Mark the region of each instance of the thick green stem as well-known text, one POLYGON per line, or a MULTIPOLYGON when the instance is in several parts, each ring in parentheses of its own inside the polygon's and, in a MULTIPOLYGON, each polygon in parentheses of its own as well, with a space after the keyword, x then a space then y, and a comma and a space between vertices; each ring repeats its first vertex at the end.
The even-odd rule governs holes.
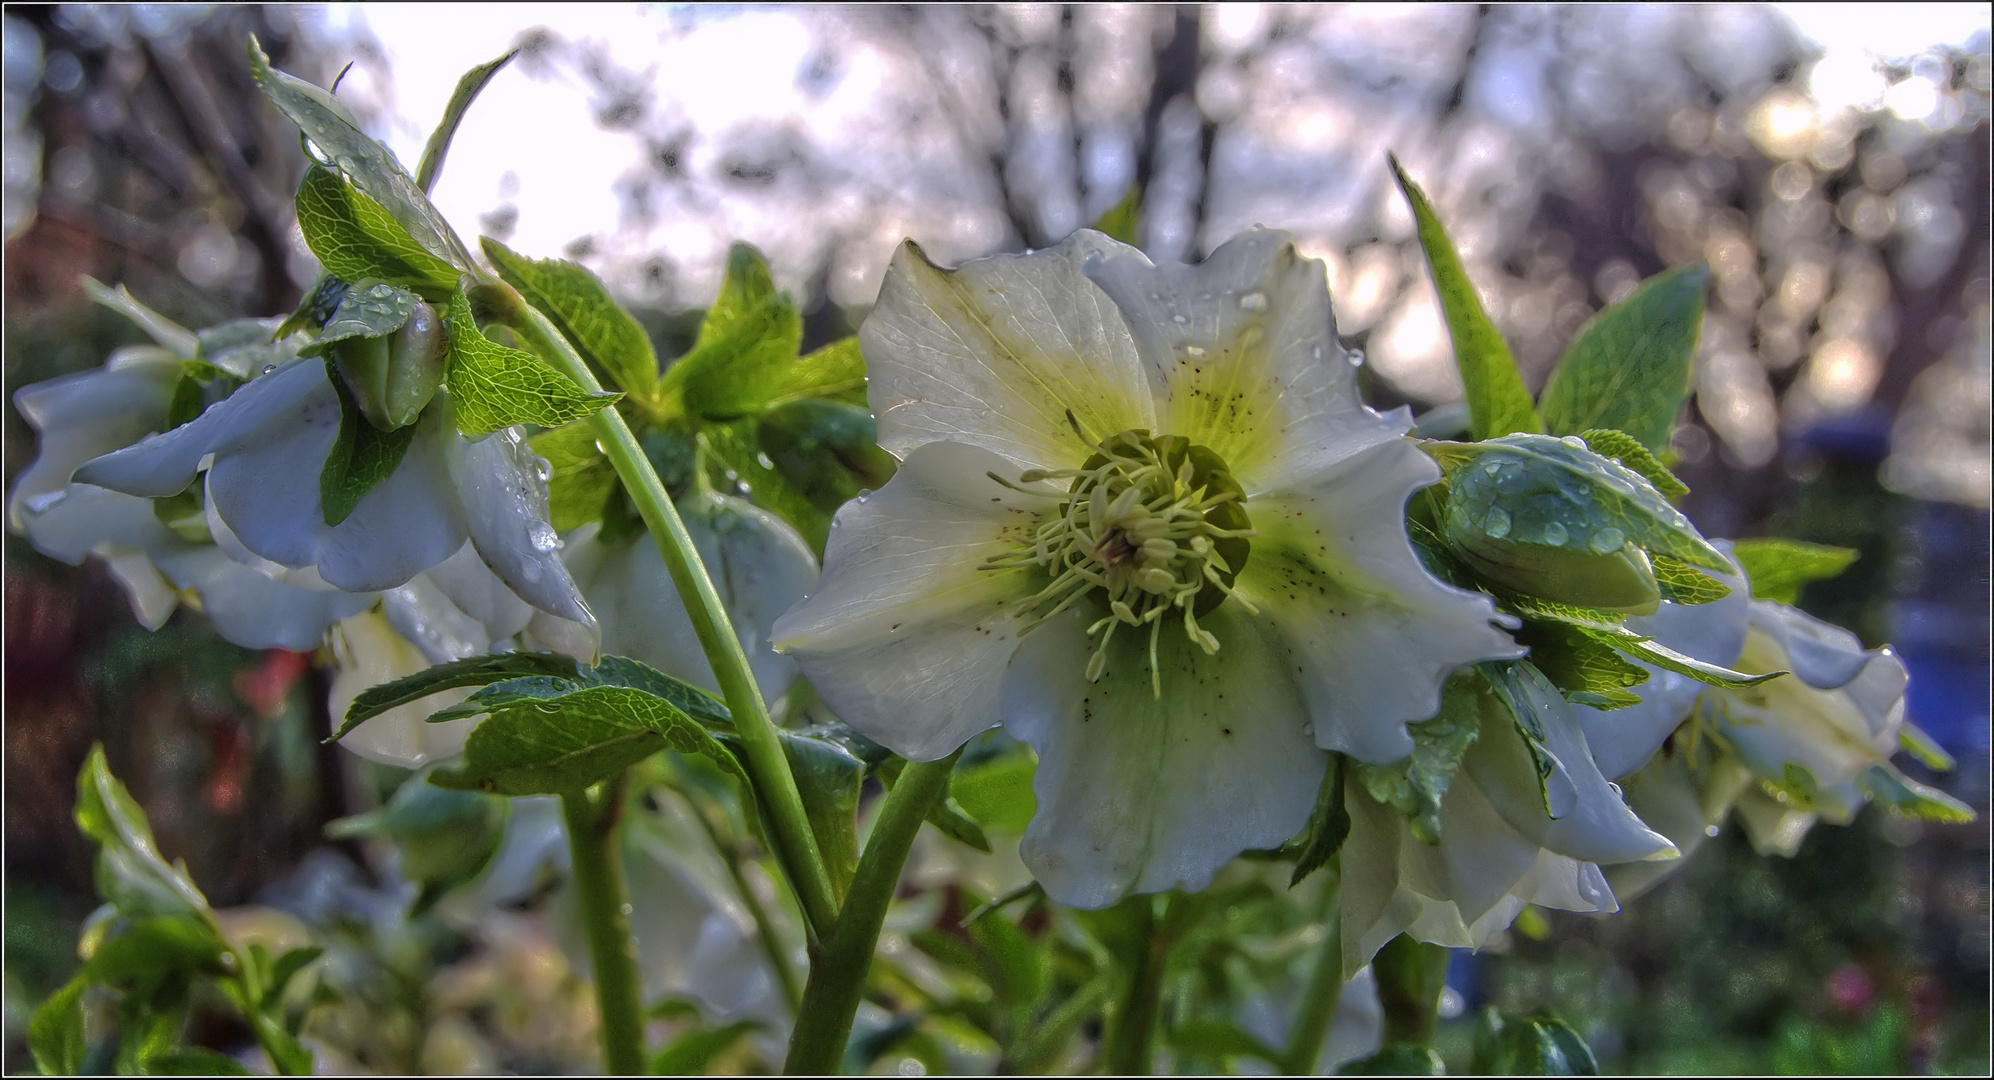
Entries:
MULTIPOLYGON (((745 764, 769 823, 776 856, 799 899, 809 931, 819 939, 829 934, 838 914, 831 883, 788 762, 749 665, 716 590, 668 494, 623 417, 612 407, 597 412, 590 421, 600 446, 641 515, 666 564, 729 709, 747 757, 745 764)), ((589 392, 602 389, 587 365, 548 319, 507 287, 499 295, 514 306, 507 321, 530 347, 589 392)))
POLYGON ((1383 1013, 1383 1042, 1387 1045, 1399 1043, 1431 1047, 1439 1016, 1439 1000, 1444 989, 1449 952, 1445 947, 1425 944, 1402 934, 1386 944, 1374 957, 1372 965, 1383 1013))
POLYGON ((1109 1074, 1148 1075, 1153 1071, 1155 1033, 1169 948, 1182 920, 1181 897, 1173 894, 1162 925, 1156 923, 1152 896, 1142 895, 1123 901, 1130 919, 1130 932, 1136 943, 1128 993, 1117 1010, 1105 1048, 1106 1070, 1109 1074))
MULTIPOLYGON (((1323 883, 1328 901, 1322 910, 1323 941, 1284 1054, 1284 1073, 1288 1075, 1312 1075, 1338 1008, 1344 983, 1342 968, 1342 940, 1340 916, 1340 879, 1323 883)), ((1324 872, 1334 872, 1333 862, 1324 872)))
POLYGON ((901 871, 917 833, 929 810, 944 796, 955 763, 962 750, 943 759, 907 765, 888 796, 861 856, 834 932, 820 948, 813 949, 811 968, 784 1070, 791 1074, 829 1074, 838 1070, 864 989, 885 914, 899 884, 901 871))
POLYGON ((572 873, 589 945, 597 995, 604 1071, 614 1075, 638 1075, 644 1073, 644 1012, 636 960, 636 944, 629 925, 629 907, 617 834, 622 798, 621 778, 561 796, 571 853, 572 873))

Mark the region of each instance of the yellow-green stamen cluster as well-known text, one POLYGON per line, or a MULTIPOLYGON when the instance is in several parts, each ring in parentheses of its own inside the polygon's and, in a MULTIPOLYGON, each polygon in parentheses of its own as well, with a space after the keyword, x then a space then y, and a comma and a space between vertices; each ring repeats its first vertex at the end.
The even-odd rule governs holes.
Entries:
POLYGON ((1012 488, 1045 480, 1071 481, 1060 508, 1041 520, 1028 546, 985 562, 987 570, 1041 565, 1052 580, 1028 602, 1033 615, 1021 633, 1032 629, 1091 594, 1104 602, 1108 612, 1087 630, 1100 639, 1085 672, 1090 682, 1099 680, 1105 669, 1108 646, 1120 625, 1149 629, 1148 655, 1154 694, 1161 697, 1157 644, 1166 618, 1180 618, 1187 637, 1208 655, 1218 652, 1219 640, 1196 622, 1232 596, 1251 614, 1258 611, 1231 586, 1245 563, 1252 531, 1243 508, 1244 493, 1217 455, 1178 436, 1151 437, 1146 431, 1131 430, 1106 438, 1079 470, 1027 470, 1015 484, 993 474, 992 478, 1012 488))

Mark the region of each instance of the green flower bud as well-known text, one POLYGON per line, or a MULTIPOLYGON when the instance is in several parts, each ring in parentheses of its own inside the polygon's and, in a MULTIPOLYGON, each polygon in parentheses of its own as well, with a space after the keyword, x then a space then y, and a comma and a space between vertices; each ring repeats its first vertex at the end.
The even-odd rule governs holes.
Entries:
POLYGON ((391 432, 414 422, 442 384, 447 358, 447 339, 440 317, 430 305, 415 300, 404 323, 386 336, 340 340, 330 348, 335 365, 361 413, 378 429, 391 432))

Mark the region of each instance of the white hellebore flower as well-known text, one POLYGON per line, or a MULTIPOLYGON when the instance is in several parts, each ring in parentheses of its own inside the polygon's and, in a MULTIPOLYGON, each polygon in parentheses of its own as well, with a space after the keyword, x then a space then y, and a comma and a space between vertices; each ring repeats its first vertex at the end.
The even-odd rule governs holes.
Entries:
MULTIPOLYGON (((775 619, 805 597, 817 580, 817 559, 806 541, 783 520, 740 499, 695 489, 679 500, 676 507, 716 588, 766 701, 783 696, 799 674, 794 659, 774 652, 769 643, 775 619)), ((670 676, 717 693, 718 687, 692 624, 655 542, 643 532, 616 544, 600 540, 598 525, 590 524, 569 535, 564 555, 565 563, 598 621, 604 653, 632 657, 670 676)))
POLYGON ((1554 778, 1553 802, 1562 813, 1552 818, 1534 761, 1518 732, 1510 724, 1485 724, 1446 790, 1439 812, 1440 836, 1436 846, 1420 842, 1398 812, 1374 800, 1359 783, 1346 783, 1346 805, 1352 827, 1341 853, 1344 971, 1349 974, 1368 963, 1377 950, 1401 932, 1434 945, 1479 949, 1529 904, 1581 912, 1614 912, 1619 907, 1600 865, 1677 859, 1678 848, 1639 819, 1594 763, 1584 728, 1563 696, 1532 668, 1521 667, 1517 675, 1546 735, 1545 746, 1562 766, 1554 778))
POLYGON ((1087 230, 1046 251, 981 259, 946 272, 908 244, 897 255, 861 334, 880 444, 905 462, 891 483, 838 512, 818 591, 775 623, 775 646, 793 653, 828 705, 856 728, 911 760, 936 759, 998 723, 1038 752, 1037 811, 1023 842, 1023 858, 1056 901, 1099 908, 1128 893, 1202 887, 1241 849, 1278 845, 1305 825, 1331 749, 1383 764, 1412 751, 1404 724, 1434 715, 1445 675, 1464 663, 1518 655, 1487 598, 1439 583, 1421 568, 1403 527, 1405 500, 1440 471, 1404 437, 1407 413, 1375 414, 1360 402, 1353 368, 1335 337, 1323 263, 1300 257, 1287 233, 1254 229, 1229 241, 1198 266, 1154 266, 1137 250, 1087 230))
POLYGON ((89 460, 121 449, 165 427, 182 367, 179 357, 157 346, 132 346, 115 351, 103 368, 25 386, 14 395, 17 409, 40 436, 38 456, 18 475, 8 501, 9 525, 43 553, 74 565, 93 555, 103 558, 126 592, 136 619, 150 630, 162 626, 186 592, 191 593, 224 639, 248 648, 312 649, 330 623, 371 606, 374 597, 334 591, 312 574, 288 574, 276 566, 260 569, 232 558, 224 530, 212 542, 180 535, 161 522, 148 498, 71 481, 74 474, 89 460))
POLYGON ((541 611, 588 626, 593 621, 559 560, 560 541, 545 519, 546 491, 538 460, 511 428, 471 443, 454 430, 447 395, 440 392, 415 424, 415 433, 395 471, 363 495, 338 526, 326 525, 320 503, 320 476, 339 431, 342 410, 324 361, 307 357, 268 370, 189 423, 83 465, 77 480, 148 498, 182 492, 205 468, 209 504, 246 551, 287 568, 315 568, 325 582, 344 591, 367 592, 396 588, 470 545, 511 591, 541 611))

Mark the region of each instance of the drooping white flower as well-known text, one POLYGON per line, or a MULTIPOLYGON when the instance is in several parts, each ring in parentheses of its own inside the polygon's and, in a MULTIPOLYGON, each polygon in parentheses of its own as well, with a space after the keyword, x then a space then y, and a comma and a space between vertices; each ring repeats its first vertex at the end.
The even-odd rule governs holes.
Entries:
MULTIPOLYGON (((328 642, 335 672, 329 692, 329 713, 336 732, 355 697, 369 688, 421 672, 433 663, 419 646, 400 634, 381 612, 368 611, 342 620, 331 629, 328 642)), ((451 689, 388 710, 365 721, 341 739, 339 745, 371 761, 412 769, 459 755, 478 718, 466 717, 433 724, 426 721, 433 712, 458 704, 470 695, 467 689, 451 689)))
MULTIPOLYGON (((676 506, 725 608, 764 698, 773 701, 786 692, 799 673, 794 659, 775 653, 769 644, 775 619, 803 598, 817 580, 817 561, 807 542, 783 520, 740 499, 696 489, 679 500, 676 506)), ((655 543, 644 533, 613 544, 601 541, 597 524, 590 524, 569 535, 563 558, 597 620, 604 653, 632 657, 666 674, 713 692, 718 689, 701 645, 655 543)))
POLYGON ((1398 933, 1449 947, 1480 948, 1496 932, 1506 928, 1526 904, 1576 911, 1614 912, 1619 906, 1601 868, 1603 864, 1675 860, 1678 848, 1643 822, 1595 766, 1583 727, 1561 694, 1531 668, 1520 668, 1517 677, 1546 734, 1545 746, 1570 782, 1561 817, 1550 817, 1536 765, 1520 735, 1508 725, 1486 724, 1447 789, 1439 812, 1439 844, 1422 844, 1396 811, 1376 801, 1358 784, 1345 785, 1351 830, 1341 853, 1344 969, 1353 973, 1398 933))
POLYGON ((320 477, 339 432, 341 408, 323 361, 307 358, 278 365, 180 427, 90 461, 77 470, 77 480, 138 496, 163 497, 183 491, 205 468, 209 503, 246 550, 287 568, 315 568, 324 581, 346 591, 369 592, 395 588, 455 554, 469 540, 479 556, 512 592, 542 611, 585 625, 591 619, 558 556, 560 541, 545 519, 546 488, 536 458, 511 428, 471 443, 454 431, 447 395, 441 393, 424 412, 398 467, 363 496, 340 525, 327 525, 321 508, 320 477))
POLYGON ((174 532, 158 519, 150 499, 71 481, 80 466, 98 456, 117 451, 166 426, 173 393, 182 371, 181 359, 161 347, 135 346, 117 350, 103 368, 25 386, 14 396, 17 409, 40 436, 38 456, 17 478, 8 501, 9 525, 43 553, 74 565, 93 555, 104 559, 126 592, 136 619, 150 630, 163 625, 186 593, 193 596, 224 639, 248 648, 312 649, 330 623, 368 608, 373 596, 335 591, 312 575, 291 575, 272 565, 263 569, 233 558, 225 528, 211 541, 174 532))
POLYGON ((1331 749, 1383 764, 1411 752, 1405 724, 1434 714, 1445 675, 1463 663, 1519 655, 1487 599, 1434 581, 1416 560, 1403 527, 1404 502, 1439 469, 1404 438, 1409 416, 1367 410, 1334 331, 1322 263, 1300 257, 1287 234, 1256 229, 1229 241, 1198 266, 1155 267, 1139 251, 1087 230, 1048 251, 984 259, 944 272, 909 245, 896 256, 875 309, 861 330, 880 445, 905 461, 891 483, 839 511, 818 591, 775 624, 776 647, 793 652, 825 701, 853 726, 910 759, 936 759, 997 723, 1038 750, 1038 812, 1024 840, 1025 860, 1056 900, 1100 907, 1127 893, 1201 887, 1242 848, 1276 846, 1304 825, 1331 749))

